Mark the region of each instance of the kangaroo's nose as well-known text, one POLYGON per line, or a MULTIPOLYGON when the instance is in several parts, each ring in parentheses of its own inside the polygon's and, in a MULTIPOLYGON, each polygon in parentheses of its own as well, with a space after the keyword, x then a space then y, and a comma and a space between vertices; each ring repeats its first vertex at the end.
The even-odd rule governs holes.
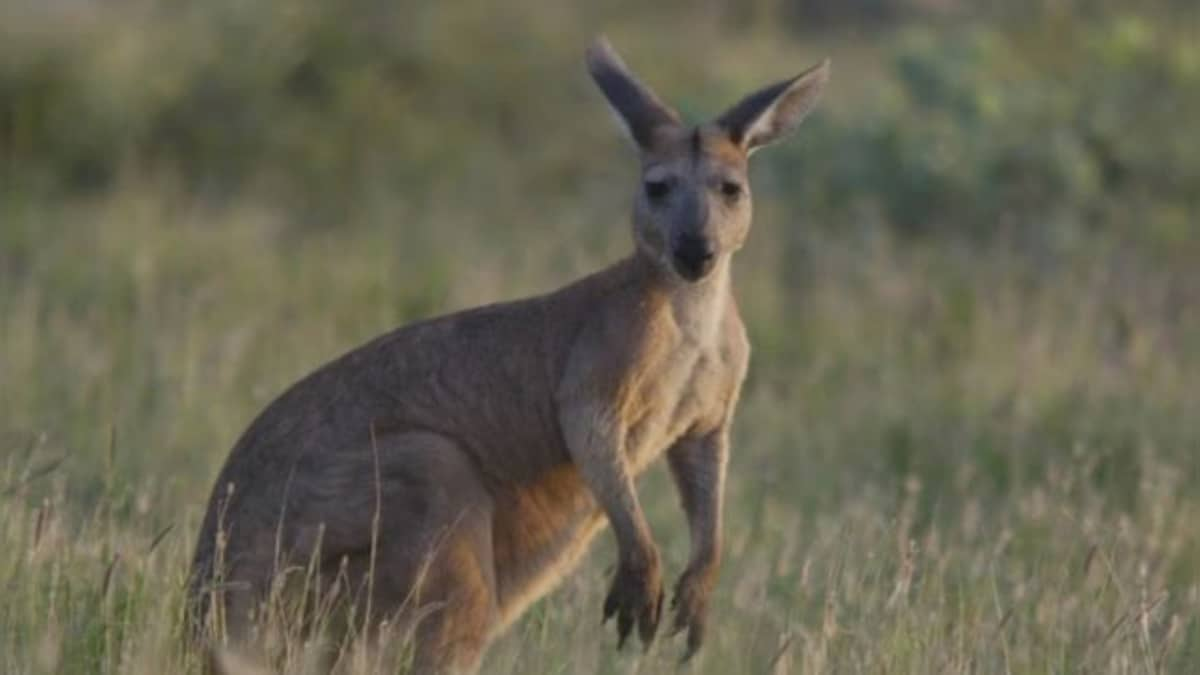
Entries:
POLYGON ((712 268, 715 258, 715 250, 711 242, 705 237, 684 233, 676 237, 673 246, 673 256, 676 269, 684 278, 693 281, 700 279, 712 268))

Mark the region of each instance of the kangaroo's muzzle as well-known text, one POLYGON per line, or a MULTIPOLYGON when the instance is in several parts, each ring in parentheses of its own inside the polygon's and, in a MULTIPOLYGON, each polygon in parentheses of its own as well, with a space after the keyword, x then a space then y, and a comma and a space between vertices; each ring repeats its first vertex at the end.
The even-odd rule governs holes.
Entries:
POLYGON ((680 276, 689 281, 698 281, 709 273, 715 264, 716 256, 715 248, 710 240, 704 237, 688 234, 680 234, 675 239, 672 245, 672 259, 673 265, 680 276))

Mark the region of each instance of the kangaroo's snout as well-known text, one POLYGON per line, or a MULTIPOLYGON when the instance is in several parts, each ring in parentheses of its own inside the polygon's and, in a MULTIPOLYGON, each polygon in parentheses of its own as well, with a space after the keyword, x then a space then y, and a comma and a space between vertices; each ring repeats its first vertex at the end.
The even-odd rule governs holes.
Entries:
POLYGON ((689 281, 697 281, 705 276, 713 268, 716 257, 715 247, 707 237, 684 233, 677 236, 672 245, 672 258, 675 269, 683 278, 689 281))

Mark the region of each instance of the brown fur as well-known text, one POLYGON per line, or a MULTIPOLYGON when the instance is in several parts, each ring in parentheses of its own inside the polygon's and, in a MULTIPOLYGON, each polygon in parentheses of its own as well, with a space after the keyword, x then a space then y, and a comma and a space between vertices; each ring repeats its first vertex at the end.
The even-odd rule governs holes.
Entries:
POLYGON ((730 286, 730 257, 743 243, 751 222, 745 163, 750 150, 796 125, 825 80, 825 66, 799 77, 755 105, 751 96, 731 110, 738 118, 689 129, 629 73, 602 39, 589 52, 589 68, 640 149, 644 179, 670 181, 670 195, 654 198, 639 190, 634 209, 635 252, 623 261, 545 296, 483 307, 402 327, 350 352, 301 380, 263 411, 236 444, 218 478, 199 539, 191 576, 196 627, 222 625, 234 641, 249 641, 255 614, 283 568, 315 562, 325 587, 372 609, 369 624, 383 618, 414 624, 417 672, 474 671, 487 642, 572 569, 606 521, 614 528, 620 559, 604 615, 616 615, 621 643, 636 624, 646 644, 656 633, 663 598, 659 557, 634 488, 634 479, 665 452, 693 535, 692 559, 676 586, 674 627, 689 632, 687 655, 699 647, 719 562, 721 501, 730 423, 749 356, 748 342, 730 286), (712 252, 693 269, 685 265, 679 237, 693 237, 712 252), (742 186, 742 195, 723 194, 727 181, 742 186))

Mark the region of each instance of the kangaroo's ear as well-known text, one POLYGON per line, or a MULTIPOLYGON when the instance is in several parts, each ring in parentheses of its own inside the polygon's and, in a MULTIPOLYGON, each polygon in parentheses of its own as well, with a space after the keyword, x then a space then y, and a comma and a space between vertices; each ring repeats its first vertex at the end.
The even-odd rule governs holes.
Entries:
POLYGON ((759 147, 775 141, 794 130, 814 107, 829 76, 830 62, 826 60, 793 78, 770 85, 747 96, 719 117, 716 123, 728 133, 732 141, 740 146, 748 153, 759 147))
POLYGON ((587 66, 593 79, 604 95, 628 135, 640 149, 648 149, 652 144, 655 130, 664 126, 676 126, 680 124, 680 118, 674 110, 662 102, 651 90, 636 79, 604 36, 600 36, 588 49, 586 55, 587 66))

